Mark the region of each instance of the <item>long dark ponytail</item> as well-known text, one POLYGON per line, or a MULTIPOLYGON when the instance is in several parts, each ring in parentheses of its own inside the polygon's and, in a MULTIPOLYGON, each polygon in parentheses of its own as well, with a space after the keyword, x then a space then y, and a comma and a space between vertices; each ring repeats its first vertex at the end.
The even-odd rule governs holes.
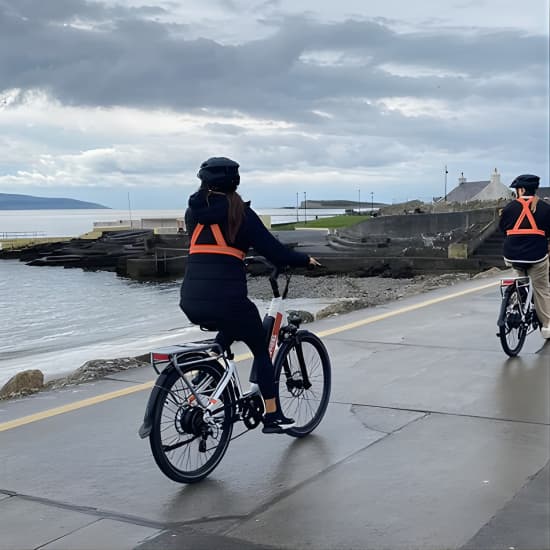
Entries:
POLYGON ((234 243, 240 227, 244 219, 245 205, 241 197, 236 191, 227 192, 226 196, 228 201, 228 238, 231 243, 234 243))
POLYGON ((211 194, 225 195, 228 202, 228 219, 227 236, 230 243, 234 243, 238 232, 244 219, 245 208, 245 204, 240 195, 235 191, 229 191, 223 192, 211 189, 204 181, 199 189, 206 194, 206 199, 208 202, 208 196, 211 194))

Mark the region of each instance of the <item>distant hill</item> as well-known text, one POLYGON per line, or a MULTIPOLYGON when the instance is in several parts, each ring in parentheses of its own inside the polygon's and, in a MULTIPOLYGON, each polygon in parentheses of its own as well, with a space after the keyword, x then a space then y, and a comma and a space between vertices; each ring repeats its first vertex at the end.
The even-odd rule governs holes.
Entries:
POLYGON ((59 209, 106 209, 110 208, 100 204, 82 201, 66 198, 55 198, 39 197, 27 195, 0 193, 0 210, 50 210, 59 209))
MULTIPOLYGON (((344 200, 317 200, 307 199, 307 201, 301 201, 299 206, 301 210, 305 206, 308 208, 317 209, 328 208, 332 209, 343 208, 358 208, 358 201, 344 200)), ((386 205, 383 203, 373 202, 366 200, 362 200, 360 204, 361 208, 380 207, 386 205)), ((293 207, 286 207, 289 208, 296 208, 295 206, 293 207)))

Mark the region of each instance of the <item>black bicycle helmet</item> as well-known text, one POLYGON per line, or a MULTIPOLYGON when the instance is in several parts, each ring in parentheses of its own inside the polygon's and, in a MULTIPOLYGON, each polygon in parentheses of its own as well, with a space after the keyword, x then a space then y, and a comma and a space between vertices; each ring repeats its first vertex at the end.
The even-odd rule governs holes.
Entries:
POLYGON ((225 192, 235 191, 240 182, 240 178, 238 170, 239 164, 231 159, 224 157, 212 157, 202 163, 196 176, 201 180, 202 184, 207 186, 210 189, 225 192))
POLYGON ((539 187, 540 179, 538 176, 531 174, 524 174, 515 178, 513 182, 511 183, 510 187, 515 189, 519 188, 523 188, 529 191, 535 191, 539 187))

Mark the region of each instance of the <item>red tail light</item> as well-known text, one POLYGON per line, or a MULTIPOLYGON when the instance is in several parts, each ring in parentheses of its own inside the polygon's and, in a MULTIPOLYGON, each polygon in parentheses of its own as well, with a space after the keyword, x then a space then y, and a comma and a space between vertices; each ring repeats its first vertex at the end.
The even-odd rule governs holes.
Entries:
POLYGON ((515 284, 516 280, 514 279, 503 279, 505 280, 501 280, 501 286, 510 286, 515 284))
POLYGON ((153 362, 154 361, 168 361, 170 360, 170 356, 168 354, 154 353, 153 353, 151 354, 153 362))

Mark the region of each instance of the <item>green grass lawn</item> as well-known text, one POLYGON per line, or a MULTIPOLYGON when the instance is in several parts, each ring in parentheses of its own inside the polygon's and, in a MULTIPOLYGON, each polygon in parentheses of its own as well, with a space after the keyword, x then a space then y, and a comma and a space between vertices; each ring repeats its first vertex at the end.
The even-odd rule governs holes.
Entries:
POLYGON ((277 230, 292 230, 298 228, 325 228, 329 229, 347 227, 362 222, 371 218, 369 215, 348 215, 339 215, 331 217, 325 217, 314 220, 308 220, 307 223, 303 222, 297 222, 285 224, 276 224, 272 225, 272 229, 277 230))

